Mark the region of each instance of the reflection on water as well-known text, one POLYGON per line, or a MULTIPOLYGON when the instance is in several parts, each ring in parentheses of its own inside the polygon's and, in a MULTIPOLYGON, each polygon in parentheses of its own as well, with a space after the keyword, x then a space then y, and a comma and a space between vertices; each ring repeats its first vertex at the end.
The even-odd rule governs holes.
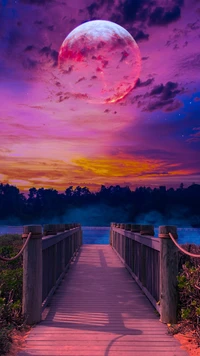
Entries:
MULTIPOLYGON (((83 233, 83 243, 86 244, 108 244, 109 242, 109 232, 110 228, 108 227, 90 227, 84 226, 82 227, 83 233)), ((178 228, 178 242, 182 244, 187 243, 194 243, 198 245, 200 245, 200 228, 178 228)), ((22 230, 23 230, 22 226, 14 226, 0 225, 0 235, 7 234, 5 233, 13 234, 15 233, 22 234, 22 230)), ((159 236, 158 235, 158 228, 155 228, 155 237, 159 236)))

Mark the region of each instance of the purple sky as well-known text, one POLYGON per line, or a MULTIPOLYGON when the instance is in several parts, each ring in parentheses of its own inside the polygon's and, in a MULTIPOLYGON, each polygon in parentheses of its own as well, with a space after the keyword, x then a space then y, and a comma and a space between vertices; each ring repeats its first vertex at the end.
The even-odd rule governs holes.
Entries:
MULTIPOLYGON (((200 39, 200 0, 101 0, 94 2, 90 0, 57 1, 51 0, 0 0, 0 92, 1 96, 0 113, 0 182, 17 185, 22 191, 33 187, 51 187, 61 191, 70 185, 88 186, 92 190, 99 189, 100 185, 128 185, 132 188, 142 185, 154 187, 160 185, 178 187, 182 181, 186 186, 194 183, 200 183, 200 39), (141 72, 135 88, 124 98, 114 103, 90 103, 81 93, 64 87, 65 77, 61 77, 61 73, 58 66, 58 53, 65 38, 71 31, 84 22, 98 19, 109 20, 125 28, 134 38, 139 46, 141 57, 141 72)), ((116 58, 109 57, 108 68, 112 69, 116 58)), ((112 80, 112 70, 110 70, 110 83, 112 80)))

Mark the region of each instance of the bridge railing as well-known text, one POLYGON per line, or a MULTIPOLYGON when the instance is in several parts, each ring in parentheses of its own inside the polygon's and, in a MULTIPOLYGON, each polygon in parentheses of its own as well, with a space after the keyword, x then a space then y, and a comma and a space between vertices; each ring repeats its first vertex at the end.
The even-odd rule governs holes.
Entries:
POLYGON ((75 257, 82 243, 82 232, 80 224, 58 224, 56 225, 51 224, 47 225, 44 225, 44 230, 42 233, 42 226, 38 225, 28 226, 24 226, 24 232, 22 237, 26 238, 31 231, 31 237, 28 244, 24 250, 23 261, 23 313, 25 316, 28 324, 34 324, 40 321, 41 319, 42 312, 49 302, 52 296, 66 272, 71 262, 75 257))
POLYGON ((128 270, 136 281, 160 315, 161 321, 167 323, 174 323, 177 319, 177 286, 178 264, 178 250, 169 237, 169 232, 173 234, 177 239, 177 229, 173 226, 162 226, 158 229, 160 238, 154 238, 154 227, 151 225, 146 225, 124 224, 112 223, 110 231, 110 244, 125 265, 128 270))

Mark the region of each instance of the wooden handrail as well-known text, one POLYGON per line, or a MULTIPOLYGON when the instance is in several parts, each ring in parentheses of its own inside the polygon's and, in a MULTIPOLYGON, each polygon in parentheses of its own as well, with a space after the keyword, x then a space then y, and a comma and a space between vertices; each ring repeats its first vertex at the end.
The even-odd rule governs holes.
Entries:
POLYGON ((82 243, 82 232, 80 224, 70 224, 69 229, 63 232, 63 226, 67 229, 66 225, 53 227, 52 225, 47 227, 46 234, 50 231, 59 231, 53 235, 42 236, 42 225, 24 226, 24 232, 23 237, 26 238, 30 232, 31 233, 31 237, 27 246, 25 247, 23 257, 23 300, 22 307, 23 313, 27 320, 27 324, 31 325, 40 322, 42 311, 46 307, 64 275, 69 267, 69 265, 75 256, 82 243))

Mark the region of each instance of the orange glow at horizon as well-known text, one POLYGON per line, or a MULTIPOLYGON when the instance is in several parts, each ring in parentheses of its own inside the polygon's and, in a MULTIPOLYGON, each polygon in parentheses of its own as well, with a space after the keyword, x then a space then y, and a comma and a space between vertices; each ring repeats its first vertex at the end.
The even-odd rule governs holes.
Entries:
POLYGON ((119 157, 110 156, 105 158, 85 158, 81 157, 74 159, 69 163, 62 160, 52 160, 32 159, 31 162, 27 159, 17 158, 10 159, 5 163, 1 172, 1 179, 2 183, 8 183, 17 186, 20 190, 25 191, 34 186, 36 188, 53 188, 63 192, 69 185, 78 186, 86 186, 93 191, 98 190, 102 184, 107 185, 128 185, 132 187, 139 184, 150 184, 159 178, 168 180, 170 177, 176 181, 177 177, 183 177, 191 174, 191 170, 178 169, 178 167, 170 167, 167 162, 157 160, 141 158, 133 158, 129 156, 122 155, 119 157), (164 172, 168 166, 168 173, 162 173, 164 172))

